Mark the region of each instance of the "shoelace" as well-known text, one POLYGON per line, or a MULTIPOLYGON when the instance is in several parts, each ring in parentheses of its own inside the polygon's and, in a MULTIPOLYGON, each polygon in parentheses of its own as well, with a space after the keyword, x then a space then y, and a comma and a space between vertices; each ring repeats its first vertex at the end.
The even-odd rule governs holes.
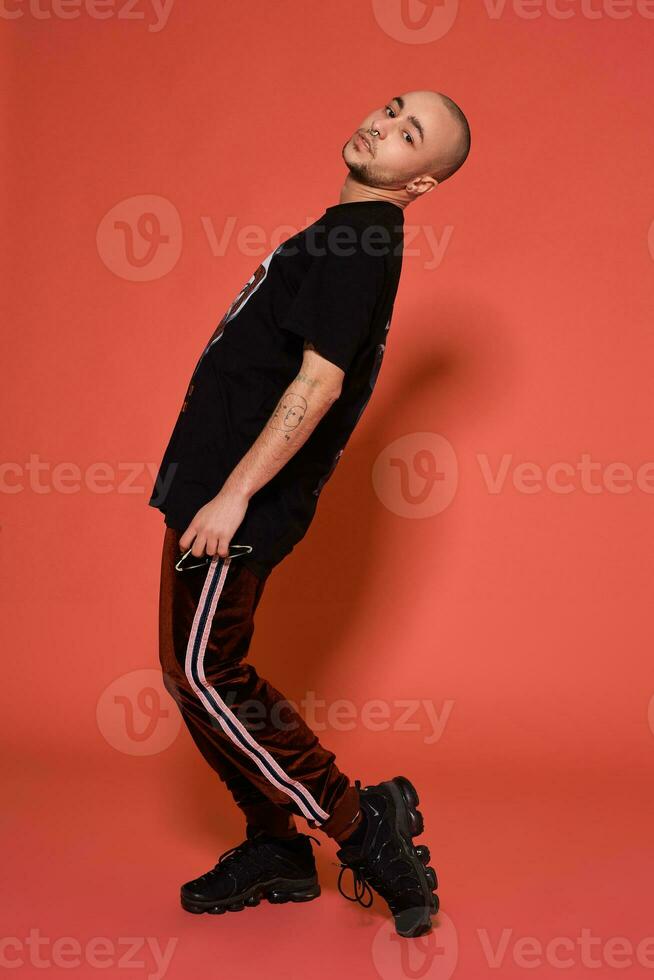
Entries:
POLYGON ((256 848, 256 846, 252 840, 247 840, 225 851, 220 857, 214 868, 202 875, 199 880, 207 880, 219 873, 223 872, 228 868, 230 864, 237 860, 243 861, 244 858, 246 863, 251 863, 251 859, 256 848))
MULTIPOLYGON (((220 857, 214 868, 202 875, 199 880, 206 880, 213 876, 226 870, 230 863, 238 861, 251 865, 256 851, 258 851, 262 843, 258 837, 248 839, 224 852, 220 857)), ((320 845, 320 841, 312 835, 305 835, 320 845)))
POLYGON ((362 869, 341 863, 341 868, 338 879, 338 890, 348 901, 358 902, 363 908, 369 908, 373 902, 373 895, 362 869), (342 880, 343 876, 347 870, 352 871, 354 890, 354 896, 348 895, 342 887, 342 880), (367 895, 369 901, 363 901, 367 895))
POLYGON ((373 902, 373 892, 370 886, 371 883, 380 896, 384 898, 393 914, 398 912, 401 906, 399 896, 389 890, 388 886, 375 875, 369 874, 367 877, 360 867, 342 864, 338 879, 338 888, 341 894, 349 901, 358 902, 363 908, 369 908, 373 902), (352 870, 354 889, 354 895, 350 896, 342 889, 342 877, 347 869, 352 870), (363 900, 367 897, 367 901, 363 900))
MULTIPOLYGON (((367 876, 361 865, 353 864, 346 864, 341 861, 338 882, 338 891, 349 901, 358 902, 363 908, 369 908, 373 902, 373 892, 370 885, 383 897, 394 915, 400 907, 400 898, 389 887, 387 883, 380 879, 378 874, 369 870, 367 876), (350 896, 343 890, 342 883, 343 876, 348 869, 352 872, 354 889, 354 895, 350 896)), ((354 781, 357 789, 361 790, 361 784, 358 779, 354 781)))
MULTIPOLYGON (((340 893, 348 900, 354 902, 358 902, 363 908, 369 908, 373 902, 373 893, 367 881, 362 867, 341 862, 337 885, 340 893), (347 894, 342 886, 342 881, 344 874, 348 869, 352 872, 354 891, 353 896, 347 894), (364 901, 367 896, 368 901, 364 901)), ((361 790, 361 781, 355 778, 355 785, 358 790, 361 790)))

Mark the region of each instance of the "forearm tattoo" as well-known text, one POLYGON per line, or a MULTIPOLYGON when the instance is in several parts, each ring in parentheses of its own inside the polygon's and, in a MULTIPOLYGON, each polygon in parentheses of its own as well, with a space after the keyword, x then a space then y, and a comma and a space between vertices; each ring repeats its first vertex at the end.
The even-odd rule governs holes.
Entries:
POLYGON ((297 380, 301 381, 311 387, 314 387, 320 383, 318 379, 313 378, 301 371, 297 375, 297 380))
POLYGON ((269 424, 271 428, 279 429, 283 432, 286 440, 290 439, 290 434, 299 427, 307 411, 307 401, 303 396, 288 390, 278 404, 272 416, 269 424))

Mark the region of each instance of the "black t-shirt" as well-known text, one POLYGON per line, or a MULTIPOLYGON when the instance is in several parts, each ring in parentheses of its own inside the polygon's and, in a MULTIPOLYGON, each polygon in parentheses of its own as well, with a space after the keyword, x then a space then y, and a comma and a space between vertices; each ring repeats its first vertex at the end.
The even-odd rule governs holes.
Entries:
POLYGON ((264 259, 241 290, 210 337, 196 365, 148 502, 165 514, 165 524, 184 531, 200 508, 212 499, 263 430, 284 393, 301 366, 305 338, 313 344, 317 352, 345 371, 341 394, 322 417, 306 441, 274 477, 250 498, 246 514, 231 543, 252 545, 254 551, 239 560, 264 578, 305 534, 315 512, 319 494, 332 473, 372 393, 383 358, 402 265, 404 213, 399 206, 383 201, 364 201, 333 205, 315 222, 282 243, 264 259))

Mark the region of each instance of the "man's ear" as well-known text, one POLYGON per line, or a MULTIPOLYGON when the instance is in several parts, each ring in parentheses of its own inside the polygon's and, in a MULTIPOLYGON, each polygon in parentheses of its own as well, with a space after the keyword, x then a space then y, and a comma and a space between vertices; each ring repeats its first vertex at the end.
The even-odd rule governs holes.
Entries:
POLYGON ((425 175, 415 178, 408 183, 406 187, 407 191, 417 197, 422 195, 428 193, 438 186, 438 180, 430 175, 425 175))

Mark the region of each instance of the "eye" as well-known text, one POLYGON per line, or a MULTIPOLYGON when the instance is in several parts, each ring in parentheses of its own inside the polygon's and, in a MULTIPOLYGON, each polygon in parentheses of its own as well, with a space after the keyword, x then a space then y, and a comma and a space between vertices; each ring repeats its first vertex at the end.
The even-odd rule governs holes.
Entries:
MULTIPOLYGON (((413 138, 409 132, 404 131, 402 135, 408 137, 407 143, 414 143, 413 138)), ((385 108, 391 114, 390 118, 395 118, 395 112, 390 105, 386 105, 385 108)))

